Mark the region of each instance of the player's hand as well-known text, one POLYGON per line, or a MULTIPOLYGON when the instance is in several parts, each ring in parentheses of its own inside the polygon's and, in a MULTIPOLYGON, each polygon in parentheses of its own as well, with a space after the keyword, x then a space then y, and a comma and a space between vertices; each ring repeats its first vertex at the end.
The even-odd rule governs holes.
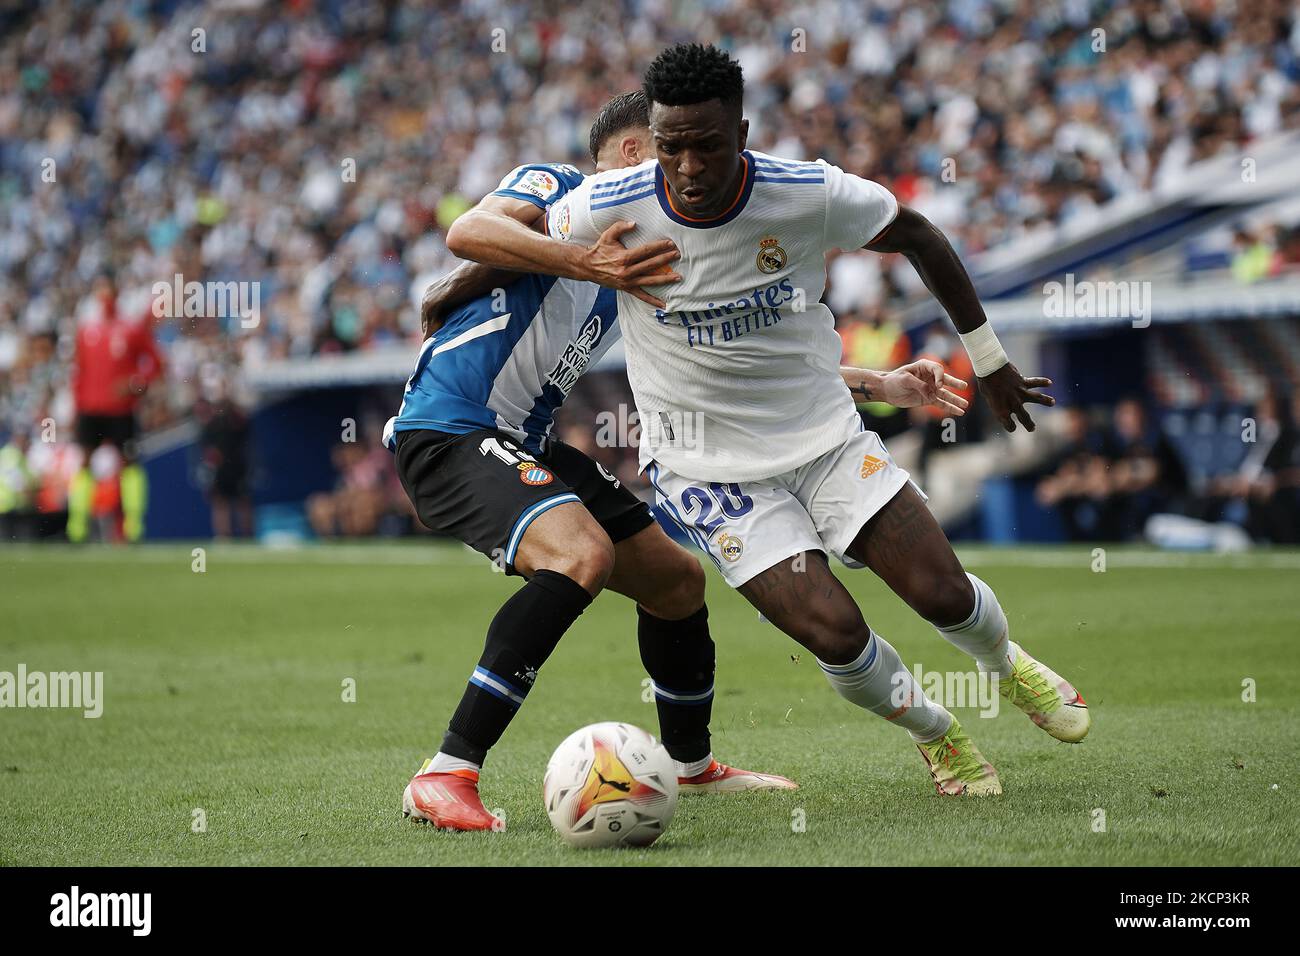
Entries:
POLYGON ((1008 432, 1015 432, 1017 419, 1030 433, 1037 427, 1024 406, 1028 403, 1038 404, 1050 407, 1056 403, 1052 396, 1035 390, 1051 386, 1051 380, 1044 377, 1023 378, 1012 363, 1008 362, 988 376, 977 379, 981 391, 997 419, 1008 432))
POLYGON ((658 240, 628 249, 621 243, 621 237, 636 226, 634 222, 624 220, 615 223, 605 230, 594 245, 587 249, 584 259, 584 274, 578 278, 629 293, 640 300, 661 309, 666 307, 664 301, 645 291, 645 287, 680 281, 681 277, 669 265, 681 256, 674 243, 669 239, 658 240))
POLYGON ((880 400, 899 408, 905 408, 933 405, 948 415, 959 417, 965 415, 970 403, 952 390, 966 388, 968 383, 946 372, 940 363, 922 358, 883 375, 880 384, 880 400))

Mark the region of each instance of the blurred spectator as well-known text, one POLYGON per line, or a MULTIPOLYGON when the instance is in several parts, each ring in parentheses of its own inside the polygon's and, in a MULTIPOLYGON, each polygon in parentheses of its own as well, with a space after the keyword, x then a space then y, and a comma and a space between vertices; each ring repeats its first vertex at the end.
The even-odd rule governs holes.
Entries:
POLYGON ((1110 429, 1094 428, 1086 411, 1075 406, 1065 409, 1067 442, 1050 473, 1036 486, 1036 499, 1041 506, 1058 509, 1070 540, 1131 540, 1140 536, 1147 519, 1155 513, 1185 513, 1192 507, 1185 467, 1169 439, 1150 425, 1141 402, 1128 398, 1114 405, 1110 429))
POLYGON ((334 490, 311 495, 307 500, 307 514, 314 533, 321 538, 367 536, 379 533, 400 534, 409 529, 413 512, 397 478, 393 455, 382 446, 375 435, 364 435, 358 441, 341 443, 334 448, 332 459, 338 479, 334 490))
POLYGON ((75 478, 83 469, 86 457, 76 443, 42 441, 33 443, 28 453, 28 463, 38 482, 36 498, 37 526, 38 537, 45 539, 65 536, 67 532, 69 491, 75 478))
POLYGON ((29 439, 25 432, 15 432, 0 449, 0 540, 26 540, 35 536, 35 493, 37 486, 36 476, 32 473, 28 459, 29 439))
POLYGON ((1211 480, 1207 498, 1201 509, 1201 517, 1208 521, 1232 520, 1243 526, 1254 540, 1285 544, 1300 544, 1300 429, 1296 426, 1300 415, 1300 391, 1291 399, 1276 390, 1270 390, 1254 409, 1255 440, 1235 473, 1211 480))
POLYGON ((1109 504, 1114 522, 1111 536, 1122 541, 1139 537, 1148 516, 1157 513, 1183 513, 1187 507, 1188 482, 1185 468, 1175 449, 1163 433, 1151 426, 1143 405, 1136 399, 1128 398, 1116 403, 1113 412, 1113 431, 1107 447, 1109 504))
POLYGON ((213 533, 217 539, 244 536, 250 537, 254 534, 252 503, 250 492, 250 463, 249 459, 250 425, 247 416, 227 397, 219 395, 213 402, 202 401, 195 409, 195 417, 201 427, 199 443, 201 458, 201 485, 205 490, 210 504, 213 533))
POLYGON ((1106 458, 1102 453, 1105 437, 1102 432, 1091 425, 1088 414, 1081 408, 1074 406, 1064 409, 1066 442, 1049 474, 1036 485, 1036 499, 1041 506, 1058 510, 1068 537, 1072 541, 1099 540, 1109 538, 1112 533, 1107 505, 1109 490, 1106 458))
POLYGON ((924 432, 920 455, 922 473, 928 467, 932 456, 937 452, 983 440, 985 436, 983 421, 983 405, 974 401, 977 386, 973 367, 966 351, 955 334, 945 325, 936 325, 929 333, 917 357, 931 359, 943 365, 944 372, 965 381, 968 386, 964 389, 951 389, 954 393, 972 403, 966 414, 959 417, 950 416, 937 406, 929 405, 912 410, 913 419, 923 423, 924 432))
MULTIPOLYGON (((842 365, 881 371, 890 371, 908 362, 912 356, 910 342, 897 321, 886 318, 882 310, 874 309, 848 313, 840 317, 838 327, 843 343, 842 365)), ((906 431, 910 424, 906 412, 884 402, 857 402, 857 408, 866 428, 879 433, 882 439, 888 439, 906 431)))
POLYGON ((1245 230, 1238 230, 1235 235, 1233 245, 1234 251, 1230 266, 1233 277, 1240 283, 1253 283, 1275 274, 1281 269, 1282 261, 1275 243, 1270 239, 1278 234, 1275 228, 1257 236, 1245 230))

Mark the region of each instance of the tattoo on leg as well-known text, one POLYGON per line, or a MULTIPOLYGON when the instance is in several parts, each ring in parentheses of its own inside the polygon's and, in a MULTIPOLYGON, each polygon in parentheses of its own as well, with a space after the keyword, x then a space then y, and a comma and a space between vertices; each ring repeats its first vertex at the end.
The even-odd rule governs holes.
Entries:
POLYGON ((894 499, 879 515, 878 519, 870 524, 863 543, 866 561, 872 567, 890 569, 902 566, 929 532, 932 524, 928 514, 922 514, 923 505, 913 496, 909 495, 894 499))
POLYGON ((830 572, 824 558, 815 554, 803 571, 793 571, 783 563, 767 570, 740 587, 739 591, 770 621, 784 628, 789 620, 805 612, 810 601, 816 599, 816 595, 824 591, 825 599, 833 595, 833 582, 826 579, 830 572))

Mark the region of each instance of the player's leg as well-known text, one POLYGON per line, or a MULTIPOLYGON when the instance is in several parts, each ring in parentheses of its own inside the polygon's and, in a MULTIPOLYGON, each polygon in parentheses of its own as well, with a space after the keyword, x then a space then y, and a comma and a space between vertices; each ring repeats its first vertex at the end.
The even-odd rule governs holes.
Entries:
POLYGON ((579 497, 614 543, 615 561, 606 587, 637 602, 638 642, 641 658, 654 686, 661 740, 678 765, 679 783, 687 792, 730 792, 754 789, 791 789, 796 786, 784 777, 732 768, 714 759, 709 732, 714 689, 715 647, 710 635, 705 597, 705 576, 697 559, 669 538, 659 526, 644 503, 606 469, 572 447, 555 440, 544 459, 579 497))
POLYGON ((832 572, 822 551, 809 551, 766 569, 740 586, 739 590, 766 618, 814 654, 833 689, 846 700, 908 730, 926 761, 938 792, 947 795, 996 795, 1002 791, 996 774, 950 712, 929 698, 894 648, 867 625, 856 602, 832 572))
POLYGON ((126 540, 132 542, 141 540, 145 530, 144 523, 148 501, 148 485, 147 476, 136 455, 136 424, 134 412, 110 419, 111 439, 117 446, 123 457, 123 464, 119 479, 121 508, 123 517, 123 532, 126 540))
POLYGON ((934 626, 944 638, 975 660, 978 668, 998 679, 999 692, 1051 735, 1067 742, 1079 742, 1087 733, 1090 721, 1085 701, 1069 683, 1010 641, 1007 619, 994 592, 983 580, 965 571, 942 530, 914 486, 907 482, 866 522, 846 550, 846 556, 871 568, 899 597, 934 626))
POLYGON ((930 702, 891 646, 868 628, 854 600, 830 571, 822 552, 823 543, 805 506, 784 485, 776 482, 726 483, 694 483, 654 464, 648 470, 662 506, 715 562, 730 586, 735 587, 771 622, 812 652, 835 690, 851 702, 909 730, 926 756, 941 792, 997 792, 996 777, 971 746, 950 714, 930 702), (930 750, 947 753, 942 771, 936 772, 930 750), (942 775, 954 772, 955 782, 942 775))
POLYGON ((86 541, 89 536, 91 513, 93 505, 95 483, 90 471, 90 457, 107 434, 104 416, 79 414, 76 421, 76 441, 81 450, 82 460, 70 483, 68 497, 68 517, 66 532, 68 539, 76 544, 86 541))
POLYGON ((507 572, 524 575, 528 581, 501 606, 489 626, 483 651, 448 726, 438 753, 422 767, 404 793, 404 810, 414 817, 457 829, 501 828, 500 821, 488 814, 477 794, 478 776, 490 748, 495 745, 526 698, 540 669, 562 636, 602 588, 613 566, 613 546, 570 488, 503 434, 483 430, 459 437, 424 431, 402 436, 397 449, 398 473, 425 526, 456 536, 499 563, 507 572))
POLYGON ((796 789, 798 785, 784 776, 741 769, 719 762, 713 753, 709 729, 714 695, 715 645, 709 632, 708 611, 704 598, 705 576, 698 559, 670 539, 656 523, 615 545, 615 568, 607 587, 637 601, 638 639, 641 660, 652 681, 661 737, 677 764, 680 788, 685 792, 727 793, 763 789, 796 789))

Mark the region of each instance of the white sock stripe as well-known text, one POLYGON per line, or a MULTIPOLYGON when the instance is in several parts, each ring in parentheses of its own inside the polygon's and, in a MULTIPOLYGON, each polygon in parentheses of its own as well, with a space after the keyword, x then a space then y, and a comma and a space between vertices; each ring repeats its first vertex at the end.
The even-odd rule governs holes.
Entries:
POLYGON ((818 659, 818 664, 829 677, 841 677, 853 675, 866 670, 874 663, 877 655, 877 645, 874 632, 872 632, 864 649, 855 660, 843 665, 828 664, 818 659))
POLYGON ((498 696, 503 696, 517 705, 521 705, 525 698, 514 691, 515 690, 491 673, 480 668, 476 668, 470 678, 470 682, 491 691, 496 691, 498 696))
POLYGON ((849 665, 826 665, 819 661, 832 688, 848 701, 914 734, 931 735, 938 729, 946 728, 953 717, 941 706, 928 698, 914 676, 904 665, 896 650, 882 637, 872 632, 869 648, 849 665))
POLYGON ((675 702, 690 703, 701 702, 710 698, 714 695, 714 684, 711 683, 705 691, 696 693, 686 694, 673 692, 652 681, 651 685, 655 694, 675 702))

